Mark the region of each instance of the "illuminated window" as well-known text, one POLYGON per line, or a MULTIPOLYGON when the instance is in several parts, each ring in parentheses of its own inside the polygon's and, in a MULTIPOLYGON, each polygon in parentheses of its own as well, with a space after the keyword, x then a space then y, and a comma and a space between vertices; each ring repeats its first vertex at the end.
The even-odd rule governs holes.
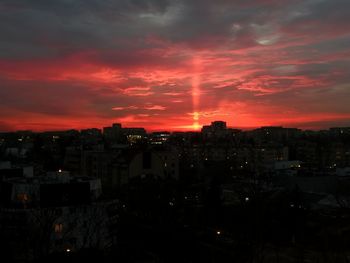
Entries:
POLYGON ((62 233, 63 229, 63 224, 56 224, 55 223, 54 228, 55 233, 62 233))
POLYGON ((28 195, 25 193, 21 193, 17 195, 17 199, 18 201, 27 202, 29 199, 28 195))

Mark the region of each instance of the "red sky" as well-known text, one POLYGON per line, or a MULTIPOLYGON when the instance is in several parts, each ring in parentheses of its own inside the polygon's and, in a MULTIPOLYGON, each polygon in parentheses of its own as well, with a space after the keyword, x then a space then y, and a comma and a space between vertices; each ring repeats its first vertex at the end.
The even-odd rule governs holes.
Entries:
POLYGON ((125 127, 142 126, 149 130, 192 130, 216 120, 224 120, 232 127, 255 127, 269 125, 318 129, 336 126, 350 126, 350 0, 256 0, 216 1, 202 0, 184 1, 146 0, 100 1, 96 0, 48 1, 2 0, 0 7, 0 131, 24 129, 41 130, 54 130, 108 126, 114 122, 121 122, 125 127))

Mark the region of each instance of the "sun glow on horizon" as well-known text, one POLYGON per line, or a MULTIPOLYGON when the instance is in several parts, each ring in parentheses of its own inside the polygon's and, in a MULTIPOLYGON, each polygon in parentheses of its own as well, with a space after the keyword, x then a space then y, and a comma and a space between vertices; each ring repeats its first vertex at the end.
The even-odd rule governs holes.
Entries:
POLYGON ((197 123, 193 123, 192 125, 176 126, 172 127, 175 132, 177 130, 182 131, 197 131, 201 130, 202 126, 201 124, 197 123))

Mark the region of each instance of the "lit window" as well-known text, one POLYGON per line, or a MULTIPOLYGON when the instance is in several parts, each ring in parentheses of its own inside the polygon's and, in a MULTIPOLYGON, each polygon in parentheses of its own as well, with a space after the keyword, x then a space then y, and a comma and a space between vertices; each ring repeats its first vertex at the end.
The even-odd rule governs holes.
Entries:
POLYGON ((27 202, 29 199, 28 195, 25 193, 21 193, 17 195, 17 199, 18 201, 27 202))
POLYGON ((55 223, 54 228, 55 233, 62 233, 63 229, 63 224, 56 224, 55 223))

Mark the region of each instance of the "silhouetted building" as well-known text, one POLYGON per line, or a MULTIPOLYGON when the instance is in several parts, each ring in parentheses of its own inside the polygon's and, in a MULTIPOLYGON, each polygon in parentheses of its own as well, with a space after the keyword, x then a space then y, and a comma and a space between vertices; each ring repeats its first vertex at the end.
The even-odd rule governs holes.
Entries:
POLYGON ((149 176, 164 179, 168 178, 179 179, 179 161, 177 152, 173 150, 160 150, 152 149, 150 150, 143 151, 137 154, 130 160, 129 167, 129 179, 137 177, 143 178, 149 176))

